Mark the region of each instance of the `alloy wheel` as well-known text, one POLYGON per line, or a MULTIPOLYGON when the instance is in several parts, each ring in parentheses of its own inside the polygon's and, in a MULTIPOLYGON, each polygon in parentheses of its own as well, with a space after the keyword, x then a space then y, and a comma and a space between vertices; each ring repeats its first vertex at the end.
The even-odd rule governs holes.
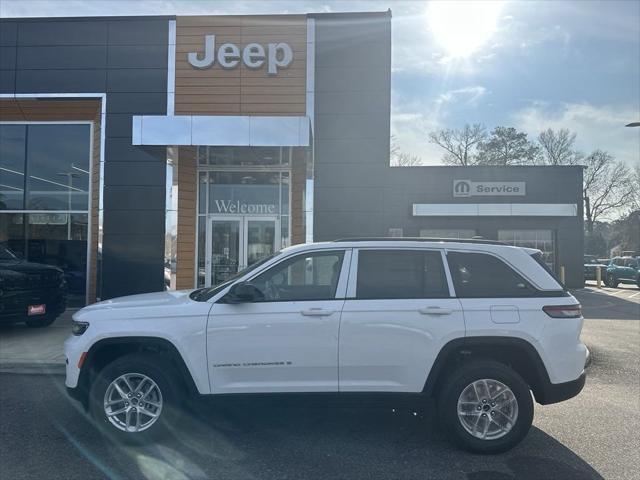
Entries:
POLYGON ((163 407, 163 399, 161 391, 157 384, 152 379, 145 375, 137 373, 127 373, 118 377, 111 382, 107 388, 104 397, 104 412, 109 421, 119 430, 132 433, 144 431, 153 425, 159 418, 163 407))
POLYGON ((484 440, 495 440, 503 437, 509 433, 516 423, 518 416, 518 402, 512 390, 500 381, 493 379, 479 379, 465 387, 459 397, 457 405, 458 419, 465 430, 474 437, 484 440))

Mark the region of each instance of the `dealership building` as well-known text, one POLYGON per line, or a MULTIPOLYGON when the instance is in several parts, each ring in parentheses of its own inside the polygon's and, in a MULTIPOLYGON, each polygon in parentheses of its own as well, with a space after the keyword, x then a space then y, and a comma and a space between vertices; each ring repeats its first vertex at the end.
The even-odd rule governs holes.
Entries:
POLYGON ((0 19, 0 242, 30 261, 54 264, 64 268, 76 305, 127 294, 213 285, 275 250, 297 243, 360 236, 482 237, 542 249, 551 268, 565 271, 568 286, 583 286, 582 167, 391 167, 389 160, 391 68, 391 12, 363 13, 249 16, 116 17, 0 19))

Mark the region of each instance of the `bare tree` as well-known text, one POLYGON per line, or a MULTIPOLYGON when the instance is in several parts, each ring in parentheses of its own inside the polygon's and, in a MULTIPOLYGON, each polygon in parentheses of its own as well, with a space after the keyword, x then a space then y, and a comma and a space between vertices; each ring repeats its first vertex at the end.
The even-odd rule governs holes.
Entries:
POLYGON ((576 134, 571 132, 567 129, 561 129, 556 131, 550 128, 540 133, 537 140, 541 151, 541 159, 545 164, 554 165, 574 165, 579 164, 583 157, 579 152, 574 149, 576 134))
POLYGON ((400 149, 397 143, 397 138, 393 133, 390 137, 390 156, 391 162, 389 163, 393 164, 395 159, 399 154, 400 153, 400 149))
POLYGON ((583 183, 584 209, 587 231, 592 234, 594 223, 621 208, 630 204, 634 197, 634 191, 630 169, 622 162, 616 162, 613 156, 603 150, 596 150, 584 159, 585 170, 583 183))
POLYGON ((395 135, 390 135, 390 166, 418 166, 423 164, 421 157, 402 152, 397 142, 397 139, 395 135))
POLYGON ((446 152, 442 160, 445 165, 469 166, 477 164, 476 150, 486 137, 486 132, 485 127, 481 124, 465 125, 461 130, 449 129, 429 133, 429 141, 443 148, 446 152))
POLYGON ((403 167, 412 166, 418 166, 422 165, 422 160, 420 156, 414 155, 409 154, 405 152, 399 152, 392 160, 392 166, 399 166, 403 167))
POLYGON ((496 127, 491 133, 490 137, 485 141, 481 142, 478 147, 478 156, 477 163, 480 165, 498 165, 502 166, 515 165, 528 165, 535 164, 539 156, 539 149, 528 140, 526 133, 518 132, 514 127, 496 127))
POLYGON ((631 202, 631 211, 640 211, 640 164, 636 164, 632 171, 631 178, 631 187, 633 191, 633 198, 631 202))

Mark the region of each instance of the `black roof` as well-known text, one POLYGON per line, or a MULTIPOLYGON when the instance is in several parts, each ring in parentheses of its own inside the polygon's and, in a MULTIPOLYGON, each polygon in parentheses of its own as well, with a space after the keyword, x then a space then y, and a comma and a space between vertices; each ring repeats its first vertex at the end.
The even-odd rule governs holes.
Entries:
POLYGON ((461 243, 480 244, 503 245, 507 245, 506 243, 498 241, 479 238, 466 239, 444 238, 414 237, 355 237, 351 238, 343 238, 334 240, 334 242, 384 241, 400 241, 423 242, 446 242, 461 243))

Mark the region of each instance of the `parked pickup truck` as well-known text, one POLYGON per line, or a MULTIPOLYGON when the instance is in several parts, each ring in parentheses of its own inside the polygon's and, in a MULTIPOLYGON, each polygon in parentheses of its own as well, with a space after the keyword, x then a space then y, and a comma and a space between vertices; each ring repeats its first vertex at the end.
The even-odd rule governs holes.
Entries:
POLYGON ((67 287, 63 271, 56 267, 22 260, 6 247, 0 243, 0 324, 16 323, 25 322, 28 327, 45 327, 53 323, 56 319, 66 308, 67 287))

